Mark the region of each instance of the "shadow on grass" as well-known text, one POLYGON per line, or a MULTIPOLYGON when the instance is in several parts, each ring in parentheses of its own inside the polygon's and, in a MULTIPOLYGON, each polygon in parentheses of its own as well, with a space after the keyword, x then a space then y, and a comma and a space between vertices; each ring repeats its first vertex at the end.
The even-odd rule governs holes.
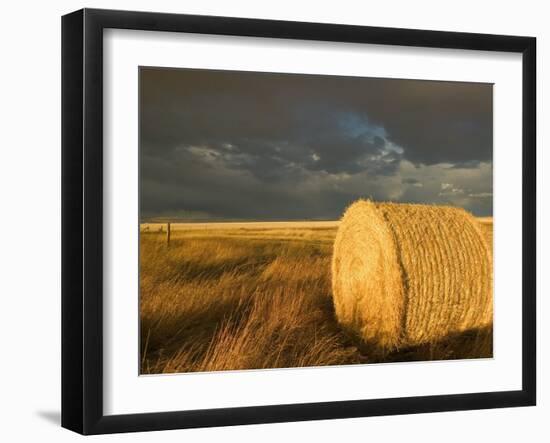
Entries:
POLYGON ((450 334, 440 340, 425 343, 418 345, 406 347, 390 352, 384 349, 359 343, 355 340, 357 346, 363 358, 369 363, 402 362, 448 360, 486 358, 492 358, 493 354, 493 328, 490 326, 484 328, 472 329, 459 333, 450 334))

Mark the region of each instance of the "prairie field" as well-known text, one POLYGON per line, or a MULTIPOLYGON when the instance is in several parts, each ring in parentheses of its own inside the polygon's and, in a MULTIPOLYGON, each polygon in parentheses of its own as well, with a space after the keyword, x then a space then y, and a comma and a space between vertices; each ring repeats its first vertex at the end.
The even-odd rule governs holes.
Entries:
MULTIPOLYGON (((166 224, 142 224, 140 239, 140 292, 141 374, 317 366, 404 361, 492 357, 492 329, 471 331, 436 342, 395 351, 381 358, 369 354, 356 339, 341 329, 335 317, 331 291, 331 258, 338 222, 261 222, 255 223, 190 223, 172 224, 170 244, 166 240, 166 224)), ((483 219, 482 224, 488 239, 492 242, 492 219, 483 219)))

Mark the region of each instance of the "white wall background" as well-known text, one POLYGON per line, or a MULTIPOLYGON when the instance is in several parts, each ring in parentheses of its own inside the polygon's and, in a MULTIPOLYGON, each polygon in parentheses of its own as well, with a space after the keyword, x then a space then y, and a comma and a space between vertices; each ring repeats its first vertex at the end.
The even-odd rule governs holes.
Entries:
MULTIPOLYGON (((288 1, 206 0, 191 2, 106 0, 72 1, 53 0, 49 2, 6 2, 2 5, 0 91, 0 339, 0 438, 5 441, 76 441, 84 438, 59 427, 60 397, 60 15, 84 7, 127 9, 324 22, 537 36, 538 42, 539 227, 550 221, 549 205, 542 205, 542 196, 550 195, 543 171, 550 173, 549 156, 542 153, 543 140, 548 131, 544 126, 550 119, 550 94, 541 80, 550 76, 550 31, 546 3, 533 0, 513 1, 473 1, 449 2, 433 1, 351 2, 288 1)), ((93 441, 219 441, 229 442, 282 441, 333 441, 348 438, 382 441, 462 442, 467 441, 549 441, 550 385, 546 380, 550 365, 547 342, 550 338, 550 323, 544 321, 550 305, 543 295, 550 289, 550 279, 539 278, 539 407, 310 422, 135 434, 96 437, 93 441)), ((539 231, 539 249, 546 248, 545 253, 539 253, 539 276, 548 265, 549 235, 539 231)))

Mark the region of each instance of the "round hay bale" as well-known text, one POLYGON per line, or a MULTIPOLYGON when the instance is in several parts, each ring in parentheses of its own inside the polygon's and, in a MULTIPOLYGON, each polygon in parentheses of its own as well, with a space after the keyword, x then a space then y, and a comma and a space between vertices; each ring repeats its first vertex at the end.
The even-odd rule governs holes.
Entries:
POLYGON ((481 328, 492 324, 493 311, 492 292, 492 253, 476 219, 465 210, 451 207, 409 204, 382 203, 360 200, 351 205, 344 214, 335 239, 332 263, 332 282, 334 306, 338 320, 345 328, 362 339, 364 343, 384 352, 402 347, 434 342, 467 330, 481 328))

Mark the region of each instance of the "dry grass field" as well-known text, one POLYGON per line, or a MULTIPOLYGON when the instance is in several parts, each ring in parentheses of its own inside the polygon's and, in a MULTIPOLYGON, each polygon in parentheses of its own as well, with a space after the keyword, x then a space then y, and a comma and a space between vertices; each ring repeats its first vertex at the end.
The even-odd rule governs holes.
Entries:
MULTIPOLYGON (((338 222, 286 222, 280 223, 209 223, 173 224, 170 245, 166 243, 165 227, 160 224, 142 224, 140 239, 140 289, 141 373, 146 374, 356 364, 362 363, 490 357, 492 353, 492 329, 471 331, 439 341, 397 350, 382 358, 371 355, 357 341, 342 330, 335 317, 331 291, 331 258, 338 222)), ((492 220, 484 219, 483 224, 487 237, 492 240, 492 220)))

